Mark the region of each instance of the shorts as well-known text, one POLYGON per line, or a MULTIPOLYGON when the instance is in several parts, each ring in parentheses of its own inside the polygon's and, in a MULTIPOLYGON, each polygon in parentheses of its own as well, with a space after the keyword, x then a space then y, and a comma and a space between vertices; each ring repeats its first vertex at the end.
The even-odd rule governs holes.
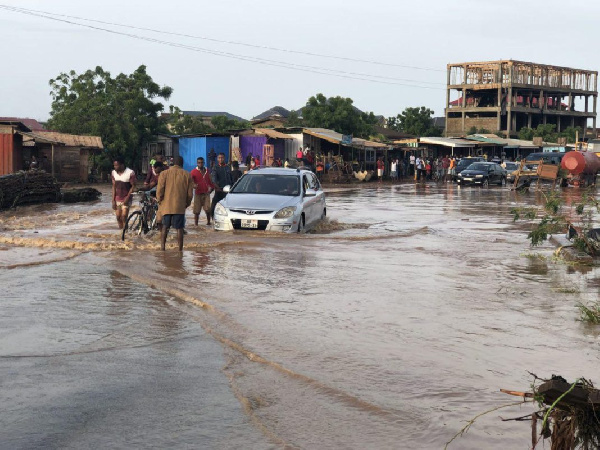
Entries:
POLYGON ((383 175, 383 171, 384 173, 383 169, 379 169, 377 170, 378 176, 378 177, 382 177, 383 175))
POLYGON ((162 221, 163 226, 166 228, 183 229, 185 225, 185 214, 164 214, 162 221))
POLYGON ((193 214, 199 215, 202 209, 208 214, 210 212, 211 204, 210 198, 210 194, 205 193, 203 194, 195 194, 193 204, 193 214))
POLYGON ((122 209, 120 208, 126 209, 130 208, 132 204, 131 198, 128 202, 121 202, 117 201, 116 203, 117 209, 122 209))

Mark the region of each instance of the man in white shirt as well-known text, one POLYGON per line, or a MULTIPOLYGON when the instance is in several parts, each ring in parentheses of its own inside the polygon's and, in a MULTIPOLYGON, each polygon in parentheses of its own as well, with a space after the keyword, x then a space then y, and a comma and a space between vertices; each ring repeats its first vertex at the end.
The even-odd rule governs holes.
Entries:
POLYGON ((410 171, 409 176, 414 176, 415 174, 415 162, 416 160, 414 155, 412 154, 411 154, 409 159, 410 171))

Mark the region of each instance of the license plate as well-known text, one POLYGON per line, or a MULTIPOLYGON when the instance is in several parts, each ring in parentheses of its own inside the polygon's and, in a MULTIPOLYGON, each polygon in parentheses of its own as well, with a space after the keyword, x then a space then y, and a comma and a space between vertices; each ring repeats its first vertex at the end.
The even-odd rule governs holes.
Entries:
POLYGON ((241 227, 244 228, 257 228, 258 226, 258 222, 257 220, 243 219, 241 221, 241 227))
POLYGON ((464 181, 473 181, 473 178, 464 178, 464 181))

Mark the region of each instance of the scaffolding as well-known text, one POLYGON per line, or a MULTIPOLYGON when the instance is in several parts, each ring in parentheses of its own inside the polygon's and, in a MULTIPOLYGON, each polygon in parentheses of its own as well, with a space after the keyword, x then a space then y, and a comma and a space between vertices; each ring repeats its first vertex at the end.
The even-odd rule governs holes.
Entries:
POLYGON ((508 137, 515 136, 522 127, 536 128, 539 124, 554 124, 558 133, 569 127, 579 127, 586 132, 590 118, 596 130, 596 117, 598 72, 586 70, 509 60, 501 61, 460 63, 447 65, 446 128, 446 136, 463 136, 471 129, 484 130, 491 133, 500 131, 508 137))

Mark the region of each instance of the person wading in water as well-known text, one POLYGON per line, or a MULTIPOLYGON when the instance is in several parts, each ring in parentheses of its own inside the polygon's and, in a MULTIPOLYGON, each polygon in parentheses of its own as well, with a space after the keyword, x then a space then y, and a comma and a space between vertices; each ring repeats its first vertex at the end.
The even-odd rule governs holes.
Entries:
POLYGON ((169 229, 172 227, 177 230, 177 238, 179 251, 183 251, 183 246, 185 219, 185 210, 191 203, 193 196, 194 184, 190 173, 183 169, 183 157, 177 156, 174 160, 174 165, 166 171, 162 172, 159 176, 157 188, 157 199, 159 202, 159 211, 162 216, 161 243, 161 250, 165 250, 166 241, 169 229))
POLYGON ((111 174, 112 182, 112 207, 115 211, 119 229, 123 229, 128 215, 129 209, 132 203, 132 196, 135 188, 136 178, 135 172, 125 166, 124 159, 119 156, 114 159, 113 165, 114 169, 111 174))

